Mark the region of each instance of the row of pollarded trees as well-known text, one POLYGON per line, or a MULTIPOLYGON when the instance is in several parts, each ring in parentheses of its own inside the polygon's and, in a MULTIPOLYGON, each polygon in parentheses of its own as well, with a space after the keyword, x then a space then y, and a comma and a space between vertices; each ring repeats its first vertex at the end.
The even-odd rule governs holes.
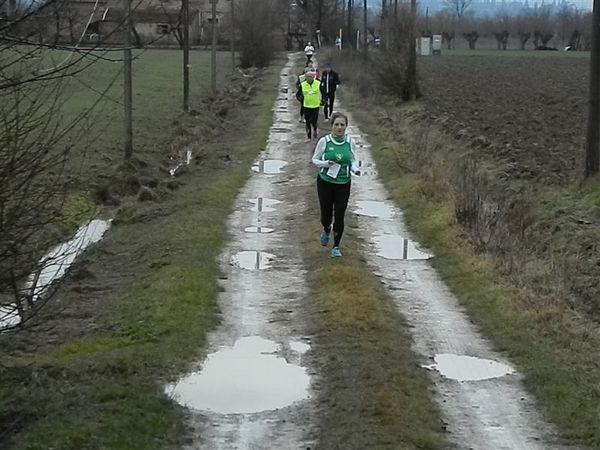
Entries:
POLYGON ((442 35, 447 48, 454 48, 457 38, 464 38, 471 50, 475 48, 480 37, 487 37, 496 42, 497 49, 507 50, 512 39, 512 47, 524 50, 528 48, 539 49, 547 49, 553 47, 564 47, 568 46, 573 50, 589 50, 591 43, 591 13, 586 13, 570 8, 564 8, 557 13, 553 13, 549 8, 539 8, 534 11, 524 12, 518 15, 502 14, 492 18, 478 18, 465 12, 461 17, 456 11, 450 10, 443 11, 428 19, 421 16, 419 26, 424 34, 438 33, 442 35))

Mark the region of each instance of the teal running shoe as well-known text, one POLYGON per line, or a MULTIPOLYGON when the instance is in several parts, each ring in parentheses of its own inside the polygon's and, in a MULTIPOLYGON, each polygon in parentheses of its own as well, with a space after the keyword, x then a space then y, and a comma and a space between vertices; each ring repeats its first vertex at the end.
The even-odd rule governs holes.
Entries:
POLYGON ((342 257, 342 254, 338 247, 333 247, 331 251, 331 256, 334 257, 342 257))
POLYGON ((329 242, 330 238, 330 233, 327 233, 323 231, 320 236, 320 244, 323 246, 327 246, 329 242))

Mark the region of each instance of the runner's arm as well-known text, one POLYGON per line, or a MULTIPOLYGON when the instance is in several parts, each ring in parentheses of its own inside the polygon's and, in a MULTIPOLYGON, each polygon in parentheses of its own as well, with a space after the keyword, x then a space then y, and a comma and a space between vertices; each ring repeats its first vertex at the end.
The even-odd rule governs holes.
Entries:
POLYGON ((329 167, 329 161, 325 161, 321 159, 325 150, 326 146, 325 138, 321 138, 317 143, 312 159, 312 163, 316 166, 320 168, 324 168, 329 167))
POLYGON ((355 142, 353 138, 350 141, 351 145, 352 161, 351 168, 351 172, 355 174, 356 175, 360 175, 360 171, 354 150, 355 146, 355 142))

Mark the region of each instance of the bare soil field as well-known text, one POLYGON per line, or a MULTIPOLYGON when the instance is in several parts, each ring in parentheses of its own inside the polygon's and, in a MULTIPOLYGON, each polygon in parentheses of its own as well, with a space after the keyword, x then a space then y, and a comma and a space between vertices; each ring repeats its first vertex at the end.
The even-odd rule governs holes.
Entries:
POLYGON ((521 56, 518 52, 500 53, 495 57, 486 52, 481 54, 421 58, 419 62, 421 85, 430 116, 460 139, 475 139, 481 150, 507 164, 509 174, 516 177, 537 180, 544 184, 553 183, 567 184, 581 176, 584 165, 584 141, 587 113, 588 72, 589 60, 584 53, 575 57, 563 54, 540 55, 527 52, 521 56))

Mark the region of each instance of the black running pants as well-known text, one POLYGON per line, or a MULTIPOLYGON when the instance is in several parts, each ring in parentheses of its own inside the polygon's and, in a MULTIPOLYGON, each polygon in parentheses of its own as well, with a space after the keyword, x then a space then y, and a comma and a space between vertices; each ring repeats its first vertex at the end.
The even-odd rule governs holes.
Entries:
POLYGON ((325 232, 330 232, 332 221, 333 219, 334 246, 339 246, 344 230, 344 218, 350 194, 351 182, 343 184, 337 184, 324 181, 318 174, 317 179, 317 189, 320 206, 321 218, 321 223, 325 232))
POLYGON ((333 108, 335 97, 335 92, 327 94, 325 94, 325 98, 324 111, 325 118, 330 118, 333 113, 333 108))
POLYGON ((314 137, 317 138, 317 128, 319 108, 308 108, 304 107, 304 115, 306 127, 307 137, 310 139, 312 135, 311 130, 314 130, 314 137))

